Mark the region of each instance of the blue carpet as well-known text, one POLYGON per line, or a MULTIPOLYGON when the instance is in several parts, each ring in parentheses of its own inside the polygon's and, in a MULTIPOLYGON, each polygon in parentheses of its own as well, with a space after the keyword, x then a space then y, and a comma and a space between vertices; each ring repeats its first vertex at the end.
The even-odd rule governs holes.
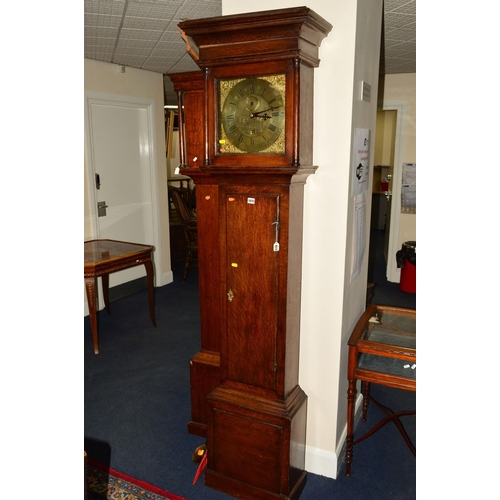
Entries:
MULTIPOLYGON (((174 283, 155 290, 157 328, 153 327, 149 318, 147 290, 111 302, 111 313, 99 312, 100 354, 94 356, 89 317, 84 318, 85 393, 85 414, 84 425, 85 447, 89 457, 121 472, 192 500, 223 500, 231 497, 204 486, 202 478, 192 486, 196 466, 191 459, 192 452, 206 440, 187 433, 187 423, 190 419, 190 396, 189 359, 199 351, 199 301, 196 269, 192 271, 186 283, 182 283, 182 264, 174 263, 174 283)), ((389 423, 370 438, 355 445, 351 478, 345 477, 345 463, 336 480, 309 473, 301 500, 338 499, 349 500, 416 499, 416 461, 393 423, 389 423)), ((372 394, 379 402, 395 411, 416 408, 415 393, 372 385, 372 394)), ((372 404, 368 413, 368 423, 359 422, 355 435, 356 439, 386 415, 372 404)), ((399 291, 380 282, 375 289, 375 299, 391 299, 399 291)), ((401 419, 412 441, 416 443, 416 418, 412 416, 401 419)), ((405 305, 396 302, 391 305, 405 305)))

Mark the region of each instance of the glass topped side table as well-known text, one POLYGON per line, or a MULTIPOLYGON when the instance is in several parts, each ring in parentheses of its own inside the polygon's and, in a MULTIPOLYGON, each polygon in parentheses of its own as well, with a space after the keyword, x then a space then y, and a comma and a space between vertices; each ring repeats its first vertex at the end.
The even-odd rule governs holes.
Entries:
POLYGON ((399 420, 400 416, 415 414, 415 410, 395 413, 379 404, 369 395, 370 383, 375 383, 391 387, 412 391, 416 391, 416 310, 396 307, 372 304, 366 310, 357 323, 348 342, 349 348, 348 373, 348 404, 347 427, 346 464, 346 475, 350 477, 353 452, 353 445, 370 436, 389 421, 393 421, 400 431, 411 451, 416 454, 415 449, 399 420), (389 415, 367 433, 355 441, 353 440, 354 426, 354 410, 357 380, 364 381, 365 389, 363 399, 363 421, 365 421, 370 400, 389 415))

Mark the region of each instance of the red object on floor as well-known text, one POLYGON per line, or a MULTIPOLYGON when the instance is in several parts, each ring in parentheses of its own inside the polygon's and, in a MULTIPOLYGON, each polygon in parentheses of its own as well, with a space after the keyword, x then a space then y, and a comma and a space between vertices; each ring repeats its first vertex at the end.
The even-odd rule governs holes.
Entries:
POLYGON ((197 481, 207 465, 207 454, 206 451, 201 461, 197 470, 192 484, 194 485, 197 481))
POLYGON ((401 270, 400 283, 400 290, 409 293, 416 293, 416 265, 410 263, 406 258, 405 263, 401 270))

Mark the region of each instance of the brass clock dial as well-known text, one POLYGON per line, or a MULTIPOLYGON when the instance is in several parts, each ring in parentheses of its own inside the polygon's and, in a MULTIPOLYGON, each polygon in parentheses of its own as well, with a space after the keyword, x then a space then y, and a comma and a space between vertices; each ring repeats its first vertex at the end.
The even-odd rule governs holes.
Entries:
POLYGON ((219 80, 219 105, 218 152, 222 154, 227 153, 283 153, 285 149, 285 75, 274 75, 270 76, 254 77, 242 79, 219 80))

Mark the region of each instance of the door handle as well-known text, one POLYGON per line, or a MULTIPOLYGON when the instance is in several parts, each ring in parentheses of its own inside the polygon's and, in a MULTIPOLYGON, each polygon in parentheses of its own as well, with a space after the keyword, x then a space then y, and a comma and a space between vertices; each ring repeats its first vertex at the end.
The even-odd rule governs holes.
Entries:
POLYGON ((98 217, 106 216, 106 208, 108 208, 105 201, 101 202, 99 202, 97 203, 98 213, 98 217))

